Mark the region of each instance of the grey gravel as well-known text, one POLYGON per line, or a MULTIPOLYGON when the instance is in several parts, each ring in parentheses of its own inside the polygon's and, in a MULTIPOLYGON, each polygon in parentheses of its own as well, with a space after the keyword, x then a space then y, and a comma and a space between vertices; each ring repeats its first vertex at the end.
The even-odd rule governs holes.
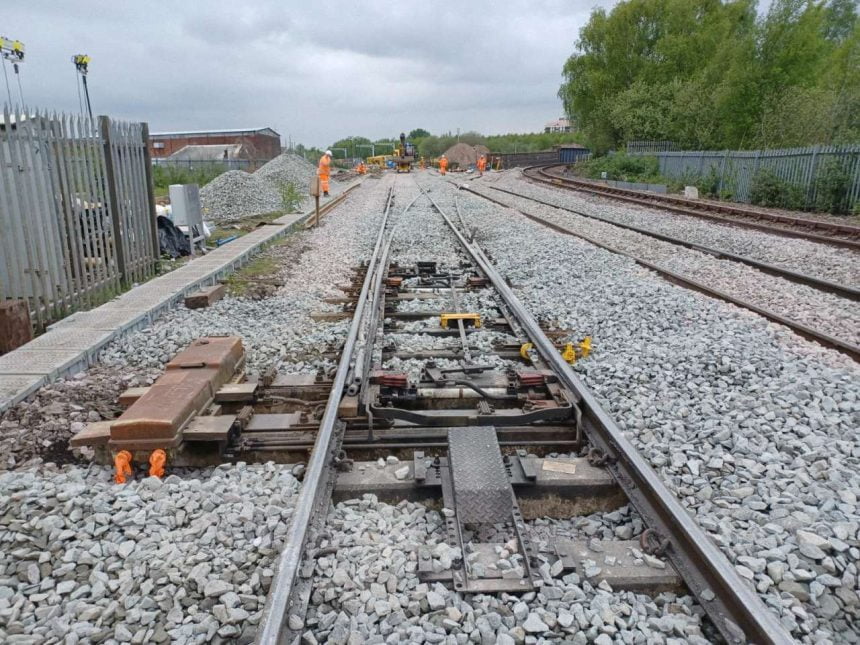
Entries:
MULTIPOLYGON (((489 190, 485 186, 473 185, 473 189, 528 213, 533 214, 602 242, 734 296, 738 297, 790 319, 854 344, 860 344, 860 303, 798 283, 764 273, 754 268, 731 260, 715 258, 709 254, 652 238, 646 235, 521 198, 489 190)), ((776 255, 783 258, 792 254, 796 246, 813 247, 816 253, 827 260, 825 268, 836 263, 836 250, 818 244, 764 235, 776 255)), ((855 280, 859 263, 851 250, 839 249, 843 270, 839 277, 845 280, 855 280)), ((809 273, 816 264, 810 252, 797 254, 805 266, 796 267, 794 262, 789 263, 794 270, 809 273)), ((704 237, 705 228, 692 241, 722 248, 724 234, 711 241, 704 237)), ((684 224, 675 222, 675 235, 686 238, 684 224)), ((733 240, 749 232, 731 228, 733 240)), ((724 244, 737 253, 749 250, 738 245, 724 244)), ((834 270, 822 270, 826 277, 833 277, 834 270)), ((613 213, 623 209, 600 205, 613 213)), ((776 263, 775 257, 766 256, 766 260, 776 263)), ((666 226, 650 226, 662 231, 666 226)), ((715 227, 720 231, 728 227, 715 227)), ((613 217, 617 222, 623 218, 613 217)))
MULTIPOLYGON (((301 157, 290 153, 284 153, 268 162, 251 174, 240 170, 228 171, 215 178, 201 189, 200 193, 202 206, 205 210, 205 219, 217 222, 224 221, 232 221, 282 210, 285 206, 281 192, 286 185, 292 184, 301 196, 307 196, 309 184, 316 171, 316 167, 301 157)), ((307 206, 309 201, 305 200, 302 205, 307 206)))
POLYGON ((206 308, 190 310, 182 306, 172 309, 147 328, 124 337, 107 346, 99 356, 103 364, 114 366, 160 367, 195 338, 206 335, 234 334, 243 338, 249 370, 260 371, 277 364, 283 373, 314 373, 332 368, 335 362, 328 356, 344 339, 349 327, 349 320, 324 323, 314 321, 309 314, 318 311, 336 311, 340 306, 323 303, 325 298, 344 295, 336 286, 348 283, 355 267, 368 257, 375 241, 375 226, 382 214, 387 186, 383 180, 358 189, 349 195, 347 200, 326 217, 319 228, 294 234, 285 239, 285 243, 266 252, 282 265, 278 277, 285 283, 269 297, 262 299, 228 296, 206 308))
POLYGON ((283 209, 283 200, 276 187, 255 174, 239 170, 231 170, 220 175, 204 186, 200 191, 201 204, 204 210, 204 219, 215 222, 239 220, 243 218, 275 212, 283 209))
MULTIPOLYGON (((733 563, 752 573, 750 582, 800 642, 827 640, 860 641, 857 571, 860 549, 856 548, 860 520, 856 500, 860 490, 858 430, 860 419, 860 369, 848 358, 808 342, 754 314, 666 283, 627 259, 559 234, 479 198, 460 193, 459 198, 478 234, 478 240, 536 317, 593 337, 593 355, 575 366, 608 412, 733 563), (798 530, 849 545, 844 551, 800 551, 798 530), (817 579, 825 574, 841 580, 840 587, 829 587, 817 579), (756 567, 743 563, 739 557, 753 557, 756 567), (767 562, 763 571, 757 569, 761 558, 767 562)), ((444 206, 454 205, 452 188, 444 206)))
POLYGON ((0 474, 0 638, 2 642, 100 642, 110 640, 135 643, 210 642, 217 637, 249 642, 253 639, 273 574, 272 565, 283 544, 299 484, 285 467, 270 464, 252 465, 239 464, 172 475, 163 480, 140 479, 121 486, 113 483, 111 468, 95 466, 89 468, 42 466, 0 474))
MULTIPOLYGON (((317 642, 331 642, 332 634, 348 633, 355 643, 458 643, 591 642, 603 636, 625 642, 668 642, 668 638, 691 643, 707 643, 702 634, 701 609, 689 598, 664 593, 654 597, 612 590, 604 583, 595 587, 573 574, 547 580, 537 591, 519 595, 464 595, 437 584, 421 583, 417 575, 417 546, 443 544, 445 531, 443 515, 417 503, 405 501, 393 506, 379 502, 372 494, 340 503, 329 514, 326 537, 319 547, 334 547, 336 551, 316 559, 314 584, 306 624, 317 642)), ((601 521, 595 514, 590 520, 609 527, 620 519, 601 521)))
MULTIPOLYGON (((856 287, 860 284, 860 253, 800 239, 793 239, 758 231, 740 228, 651 208, 630 204, 622 204, 613 200, 587 194, 541 186, 525 180, 519 173, 499 173, 491 178, 498 181, 489 184, 538 198, 557 205, 578 210, 590 215, 672 236, 689 242, 723 250, 802 273, 806 273, 835 282, 856 287)), ((510 195, 490 191, 495 197, 505 201, 510 195)))

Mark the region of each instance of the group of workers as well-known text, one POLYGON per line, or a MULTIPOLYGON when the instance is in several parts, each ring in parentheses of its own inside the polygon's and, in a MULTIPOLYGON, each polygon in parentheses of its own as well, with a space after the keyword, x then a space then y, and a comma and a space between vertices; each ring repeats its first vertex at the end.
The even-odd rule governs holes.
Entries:
MULTIPOLYGON (((330 174, 332 155, 331 150, 326 150, 324 154, 320 159, 317 172, 319 179, 321 193, 325 197, 329 197, 330 179, 330 174)), ((476 165, 479 176, 482 176, 487 167, 487 162, 486 155, 482 154, 478 159, 476 165)), ((447 175, 448 161, 446 155, 442 154, 438 162, 440 175, 447 175)), ((362 175, 367 173, 367 167, 362 160, 356 168, 357 173, 362 175)), ((422 169, 425 167, 423 156, 419 164, 422 169)))
MULTIPOLYGON (((487 162, 486 155, 483 154, 477 159, 476 166, 479 176, 482 176, 487 167, 487 162)), ((448 162, 446 155, 443 154, 439 160, 439 171, 441 175, 447 174, 448 162)))

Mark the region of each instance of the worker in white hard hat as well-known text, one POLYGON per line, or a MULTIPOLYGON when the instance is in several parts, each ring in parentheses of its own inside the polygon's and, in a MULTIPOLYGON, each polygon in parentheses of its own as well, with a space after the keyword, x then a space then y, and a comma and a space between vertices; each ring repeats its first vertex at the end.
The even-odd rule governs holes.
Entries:
POLYGON ((324 154, 320 159, 317 172, 320 184, 320 189, 325 197, 329 197, 329 188, 330 170, 332 155, 331 150, 326 150, 324 154))
POLYGON ((448 161, 444 153, 439 160, 439 170, 441 175, 445 175, 447 171, 448 161))

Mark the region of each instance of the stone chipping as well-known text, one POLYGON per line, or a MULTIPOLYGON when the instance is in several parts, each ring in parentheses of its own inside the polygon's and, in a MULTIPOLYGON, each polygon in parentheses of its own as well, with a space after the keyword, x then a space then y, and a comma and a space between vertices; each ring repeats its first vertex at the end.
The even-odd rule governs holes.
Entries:
MULTIPOLYGON (((285 206, 281 192, 290 183, 302 197, 308 196, 310 180, 315 176, 316 167, 300 156, 290 153, 283 153, 268 162, 252 173, 239 170, 228 171, 217 177, 203 187, 200 192, 201 202, 204 209, 204 219, 216 222, 233 221, 249 217, 267 214, 283 210, 285 206)), ((309 206, 309 198, 302 201, 301 207, 309 206)))
POLYGON ((575 366, 606 409, 696 519, 796 638, 803 642, 860 642, 860 598, 858 592, 860 461, 860 368, 847 357, 809 342, 749 312, 668 284, 628 259, 552 231, 479 198, 460 194, 460 203, 478 232, 478 240, 533 314, 593 338, 593 354, 575 366))
POLYGON ((325 304, 324 298, 344 295, 336 286, 348 283, 355 268, 370 255, 376 238, 376 226, 382 215, 387 187, 384 183, 374 183, 350 193, 346 202, 324 218, 319 228, 293 234, 286 238, 281 247, 274 247, 268 252, 279 265, 276 274, 265 279, 279 279, 284 283, 269 297, 261 299, 228 296, 206 308, 190 310, 182 306, 172 309, 147 328, 128 335, 108 345, 101 353, 102 364, 114 366, 160 367, 195 338, 207 335, 232 334, 243 338, 249 370, 260 372, 274 364, 284 373, 314 373, 334 367, 334 362, 327 355, 345 338, 350 321, 316 322, 310 316, 315 311, 338 310, 338 306, 325 304), (297 247, 303 249, 300 254, 289 250, 297 247), (288 254, 290 258, 279 258, 280 253, 288 254))
MULTIPOLYGON (((430 544, 434 554, 444 559, 449 549, 445 542, 444 516, 418 503, 404 501, 396 505, 381 503, 371 494, 340 503, 331 510, 327 525, 330 536, 320 547, 334 549, 334 553, 316 559, 314 585, 302 637, 304 643, 542 643, 557 642, 580 643, 647 642, 705 643, 701 608, 689 597, 666 593, 653 596, 614 591, 604 583, 594 586, 574 573, 541 578, 536 591, 515 595, 464 594, 447 589, 443 584, 421 582, 417 574, 417 547, 430 544)), ((588 520, 599 526, 613 526, 593 517, 588 520)), ((543 552, 551 548, 548 541, 539 542, 543 552)))
MULTIPOLYGON (((860 252, 840 248, 801 239, 794 239, 759 231, 727 225, 661 210, 648 208, 583 193, 547 187, 527 181, 519 172, 497 174, 496 186, 602 218, 672 236, 689 242, 727 251, 763 262, 857 288, 860 284, 860 252)), ((505 201, 510 195, 491 190, 488 194, 505 201)))
POLYGON ((252 642, 273 575, 274 562, 283 545, 299 484, 285 467, 272 464, 250 465, 240 463, 159 478, 142 478, 124 485, 110 485, 110 469, 102 466, 60 468, 49 465, 0 474, 0 639, 5 643, 68 643, 101 642, 126 643, 167 643, 252 642))
MULTIPOLYGON (((472 185, 473 189, 506 204, 607 244, 706 285, 745 300, 790 319, 853 344, 860 344, 860 303, 776 276, 771 275, 732 260, 716 258, 703 252, 652 238, 643 234, 507 194, 503 194, 472 185)), ((780 239, 782 249, 795 240, 780 239)), ((843 261, 845 265, 851 265, 850 256, 846 256, 843 261)), ((824 249, 824 257, 829 257, 824 249)))
POLYGON ((289 468, 272 464, 250 465, 242 463, 201 470, 177 470, 161 480, 139 474, 126 485, 113 484, 111 468, 82 464, 65 448, 69 436, 87 423, 117 415, 116 397, 127 387, 150 384, 173 355, 197 336, 222 333, 240 334, 248 353, 249 370, 277 364, 279 371, 312 373, 332 363, 320 353, 342 341, 348 327, 343 321, 320 325, 309 318, 311 311, 325 308, 322 298, 340 294, 335 285, 347 282, 354 267, 367 257, 375 239, 374 228, 385 202, 385 182, 375 182, 370 189, 354 191, 345 204, 328 215, 318 230, 298 234, 268 251, 283 262, 278 275, 284 284, 270 297, 263 299, 227 297, 209 308, 194 310, 176 307, 147 328, 114 341, 103 350, 98 366, 42 389, 35 396, 5 411, 0 422, 0 446, 15 448, 0 462, 0 642, 219 643, 252 643, 300 485, 289 468), (42 461, 75 462, 61 467, 42 461), (283 251, 294 246, 300 253, 283 251))
POLYGON ((276 187, 265 181, 259 176, 239 170, 231 170, 220 175, 201 188, 200 197, 205 220, 214 222, 233 221, 248 217, 271 213, 283 209, 283 201, 276 187))

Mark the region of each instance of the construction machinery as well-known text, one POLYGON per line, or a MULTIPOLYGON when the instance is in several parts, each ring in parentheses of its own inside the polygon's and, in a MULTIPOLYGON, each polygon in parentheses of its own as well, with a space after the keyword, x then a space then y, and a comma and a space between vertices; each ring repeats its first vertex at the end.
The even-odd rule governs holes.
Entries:
POLYGON ((413 144, 406 141, 406 137, 404 133, 400 133, 400 144, 397 153, 398 153, 394 160, 397 172, 411 172, 413 162, 415 161, 415 149, 413 144))

